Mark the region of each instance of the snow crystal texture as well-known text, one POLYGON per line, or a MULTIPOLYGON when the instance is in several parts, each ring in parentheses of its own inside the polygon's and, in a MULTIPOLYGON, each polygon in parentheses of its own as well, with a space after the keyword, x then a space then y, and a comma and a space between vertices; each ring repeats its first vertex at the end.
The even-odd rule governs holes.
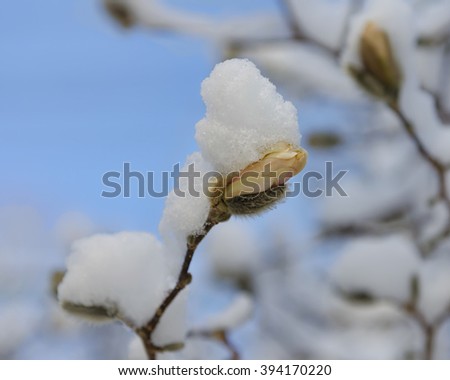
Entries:
POLYGON ((216 65, 210 76, 203 81, 201 93, 206 106, 206 116, 196 125, 196 139, 205 158, 212 163, 215 169, 225 174, 243 169, 250 164, 260 159, 267 150, 277 143, 284 142, 297 146, 300 141, 297 119, 297 111, 293 104, 284 100, 270 81, 264 77, 251 61, 243 59, 232 59, 216 65))

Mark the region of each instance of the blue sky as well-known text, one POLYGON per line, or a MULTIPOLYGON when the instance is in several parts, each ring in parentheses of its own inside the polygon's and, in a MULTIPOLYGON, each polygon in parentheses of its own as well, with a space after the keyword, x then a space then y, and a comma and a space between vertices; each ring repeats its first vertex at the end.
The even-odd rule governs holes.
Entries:
MULTIPOLYGON (((209 43, 193 38, 137 30, 125 31, 116 26, 103 11, 98 0, 47 0, 40 2, 29 0, 17 0, 3 4, 0 16, 0 134, 0 165, 2 176, 0 191, 0 205, 28 204, 38 208, 50 226, 63 212, 76 210, 86 213, 98 224, 112 230, 133 229, 156 231, 165 201, 153 198, 106 199, 99 196, 104 188, 101 182, 102 174, 110 170, 120 171, 124 162, 130 162, 132 169, 145 172, 153 170, 157 179, 161 171, 171 169, 176 162, 184 162, 186 156, 197 149, 194 138, 194 125, 205 114, 200 92, 201 81, 208 75, 218 58, 209 43)), ((253 0, 229 2, 190 0, 169 2, 219 17, 259 9, 274 9, 276 2, 253 0)))

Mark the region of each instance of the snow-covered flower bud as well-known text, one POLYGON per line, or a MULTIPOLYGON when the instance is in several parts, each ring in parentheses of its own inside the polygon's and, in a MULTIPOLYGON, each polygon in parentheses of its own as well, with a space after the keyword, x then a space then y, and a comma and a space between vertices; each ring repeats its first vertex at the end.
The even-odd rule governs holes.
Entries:
POLYGON ((367 71, 384 85, 390 89, 398 91, 401 83, 401 74, 393 53, 388 35, 373 22, 368 22, 365 27, 360 40, 360 53, 363 64, 367 71))
POLYGON ((224 192, 224 200, 232 214, 252 214, 261 211, 270 207, 284 196, 287 181, 298 173, 305 167, 307 159, 307 152, 301 148, 296 148, 289 144, 285 143, 279 143, 262 157, 259 161, 252 163, 231 179, 226 186, 224 192))
MULTIPOLYGON (((73 244, 67 263, 67 271, 58 287, 58 299, 63 309, 72 314, 94 322, 110 322, 114 320, 121 320, 129 326, 138 327, 146 325, 153 316, 169 290, 173 287, 173 278, 177 275, 169 267, 167 261, 166 247, 157 240, 153 235, 142 232, 122 232, 113 234, 99 234, 77 240, 73 244)), ((184 310, 186 303, 186 297, 180 295, 163 316, 154 335, 155 343, 161 346, 184 340, 185 330, 184 310)))
POLYGON ((212 165, 215 171, 222 175, 225 179, 213 185, 224 192, 219 197, 213 196, 214 201, 220 201, 217 205, 225 204, 230 214, 252 214, 270 207, 278 200, 284 196, 286 188, 285 183, 288 179, 302 170, 306 162, 306 152, 299 147, 301 137, 298 126, 297 111, 293 104, 284 100, 270 81, 264 77, 251 61, 240 59, 233 59, 218 64, 202 85, 202 94, 206 107, 206 116, 196 125, 196 138, 204 156, 212 165))
POLYGON ((386 97, 397 98, 402 81, 402 74, 396 61, 394 55, 388 34, 376 24, 370 21, 365 24, 359 42, 359 54, 362 65, 361 70, 350 66, 350 70, 360 84, 369 92, 373 95, 380 97, 386 97))

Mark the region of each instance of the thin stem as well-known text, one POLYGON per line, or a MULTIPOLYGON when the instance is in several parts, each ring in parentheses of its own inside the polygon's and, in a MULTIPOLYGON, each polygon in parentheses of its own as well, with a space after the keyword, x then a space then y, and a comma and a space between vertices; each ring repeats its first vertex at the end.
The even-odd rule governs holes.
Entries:
POLYGON ((221 202, 212 206, 208 218, 203 227, 201 233, 189 236, 186 246, 186 252, 183 263, 178 276, 177 282, 174 287, 167 295, 155 312, 153 316, 145 326, 135 329, 135 331, 140 337, 144 345, 149 360, 155 360, 157 352, 164 351, 162 347, 156 346, 152 341, 152 336, 158 325, 162 317, 172 303, 181 291, 191 282, 192 278, 189 269, 195 252, 200 243, 214 226, 221 222, 228 220, 230 216, 226 209, 223 208, 221 202))
POLYGON ((446 175, 447 167, 442 163, 432 156, 427 150, 421 141, 416 133, 412 124, 403 113, 399 108, 396 103, 390 102, 389 106, 399 118, 403 125, 405 130, 409 136, 415 144, 419 152, 424 159, 430 163, 430 164, 438 174, 439 182, 439 198, 443 200, 447 205, 450 212, 450 200, 448 199, 448 195, 446 181, 446 175))
MULTIPOLYGON (((386 102, 389 107, 397 116, 403 125, 404 129, 415 145, 422 158, 430 164, 437 174, 439 187, 437 197, 437 199, 443 201, 450 216, 450 200, 449 195, 450 193, 447 184, 446 178, 448 167, 433 156, 425 147, 415 131, 413 124, 408 119, 400 109, 396 101, 388 101, 386 102)), ((427 251, 432 251, 440 241, 446 237, 450 236, 450 220, 449 220, 446 227, 443 232, 439 235, 439 239, 433 239, 426 245, 427 251)))
POLYGON ((294 8, 289 0, 279 0, 280 9, 292 34, 292 39, 295 40, 310 43, 328 52, 333 56, 337 58, 339 54, 339 50, 333 49, 319 41, 313 39, 305 33, 298 20, 295 14, 294 8))

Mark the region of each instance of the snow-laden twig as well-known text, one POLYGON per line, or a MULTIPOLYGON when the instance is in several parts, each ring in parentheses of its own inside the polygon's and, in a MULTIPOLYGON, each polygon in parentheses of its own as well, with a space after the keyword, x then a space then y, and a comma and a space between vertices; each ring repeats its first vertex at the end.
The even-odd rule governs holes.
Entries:
POLYGON ((212 228, 219 223, 228 220, 230 215, 227 211, 218 205, 217 206, 212 208, 209 216, 203 227, 203 232, 189 237, 186 248, 186 252, 182 266, 178 276, 177 283, 169 293, 157 309, 149 322, 145 326, 135 329, 136 332, 141 338, 147 353, 149 359, 156 359, 157 352, 165 349, 154 344, 152 338, 154 332, 160 322, 161 318, 180 292, 191 282, 192 276, 189 272, 190 265, 192 261, 195 251, 201 242, 212 228))

